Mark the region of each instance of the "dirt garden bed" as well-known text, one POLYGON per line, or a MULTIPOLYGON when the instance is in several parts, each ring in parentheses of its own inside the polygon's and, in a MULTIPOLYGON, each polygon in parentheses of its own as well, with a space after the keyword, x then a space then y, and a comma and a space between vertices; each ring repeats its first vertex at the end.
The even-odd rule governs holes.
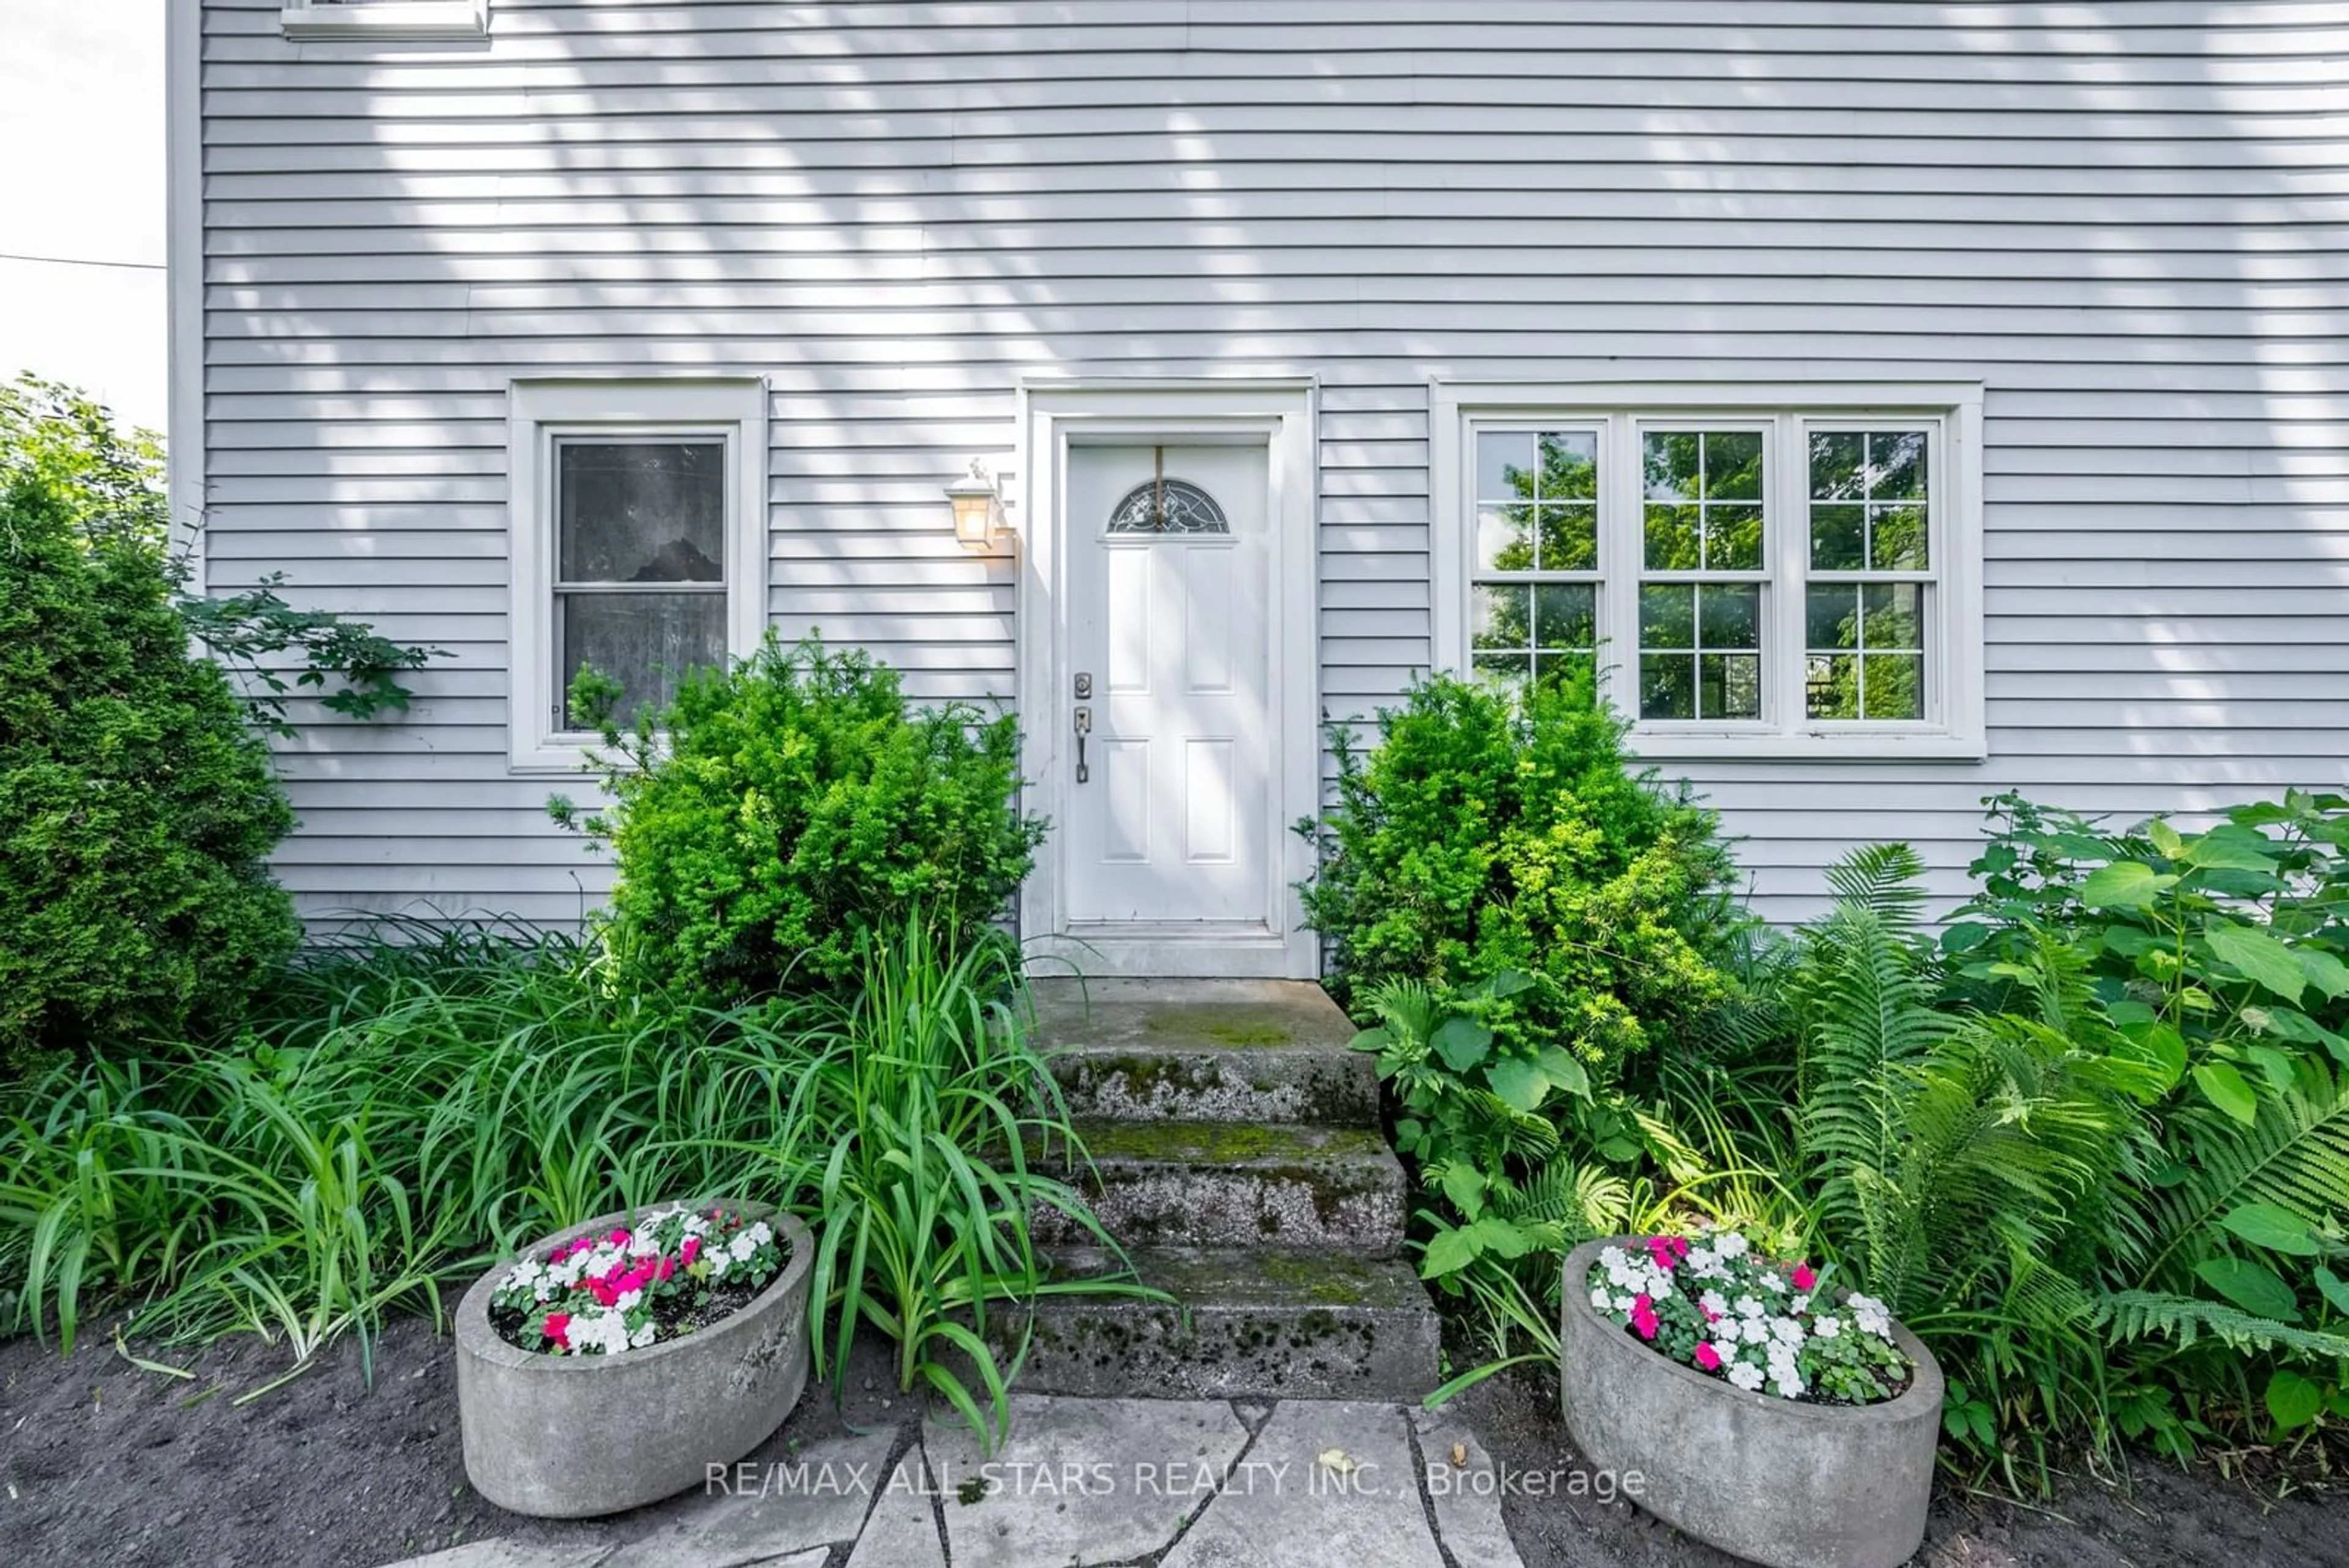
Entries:
MULTIPOLYGON (((140 1371, 117 1355, 103 1328, 68 1360, 24 1339, 0 1345, 0 1528, 11 1563, 79 1568, 359 1568, 497 1534, 557 1544, 615 1542, 643 1535, 692 1506, 688 1498, 599 1521, 525 1521, 492 1508, 466 1486, 460 1459, 451 1342, 403 1320, 377 1346, 378 1386, 362 1386, 356 1344, 342 1342, 308 1374, 240 1407, 233 1399, 283 1371, 285 1351, 243 1336, 196 1354, 148 1353, 194 1372, 187 1380, 140 1371)), ((2254 1568, 2349 1563, 2349 1498, 2313 1481, 2279 1502, 2272 1476, 2255 1486, 2205 1467, 2185 1473, 2147 1460, 2137 1469, 2133 1496, 2087 1482, 2070 1485, 2043 1510, 1941 1493, 1922 1561, 1933 1568, 2097 1568, 2167 1563, 2254 1568)), ((1506 1518, 1528 1568, 1729 1568, 1731 1562, 1620 1504, 1549 1497, 1511 1501, 1506 1518)), ((1549 1470, 1570 1453, 1553 1397, 1529 1382, 1495 1382, 1471 1393, 1462 1407, 1499 1463, 1549 1470)), ((909 1417, 907 1402, 889 1397, 883 1347, 865 1345, 851 1372, 845 1421, 865 1429, 909 1417)), ((791 1421, 758 1459, 847 1429, 827 1394, 812 1385, 791 1421)))

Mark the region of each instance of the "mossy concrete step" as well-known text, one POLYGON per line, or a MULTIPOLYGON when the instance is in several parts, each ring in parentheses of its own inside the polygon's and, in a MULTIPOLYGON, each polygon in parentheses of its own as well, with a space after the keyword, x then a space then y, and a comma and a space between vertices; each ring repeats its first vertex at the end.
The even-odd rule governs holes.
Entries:
MULTIPOLYGON (((1019 1386, 1024 1391, 1084 1396, 1177 1398, 1313 1397, 1415 1400, 1437 1386, 1440 1326, 1428 1295, 1405 1261, 1248 1247, 1237 1250, 1141 1249, 1132 1255, 1142 1279, 1178 1296, 1182 1307, 1112 1296, 1051 1295, 1040 1300, 1019 1386)), ((1107 1273, 1114 1264, 1109 1253, 1087 1246, 1053 1249, 1056 1276, 1084 1279, 1107 1273)), ((989 1334, 1008 1350, 1016 1347, 1028 1319, 1009 1314, 989 1320, 989 1334)))
MULTIPOLYGON (((1250 1247, 1340 1250, 1365 1258, 1392 1258, 1401 1250, 1405 1217, 1405 1174, 1380 1132, 1371 1129, 1284 1124, 1253 1126, 1212 1122, 1087 1121, 1076 1124, 1094 1168, 1079 1182, 1105 1229, 1125 1246, 1250 1247)), ((1083 1240, 1056 1211, 1037 1215, 1037 1235, 1050 1241, 1083 1240)))
POLYGON ((1033 983, 1040 1044, 1055 1054, 1053 1071, 1077 1116, 1105 1119, 1378 1125, 1378 1085, 1372 1058, 1347 1048, 1355 1029, 1320 988, 1309 982, 1265 981, 1051 980, 1033 983))

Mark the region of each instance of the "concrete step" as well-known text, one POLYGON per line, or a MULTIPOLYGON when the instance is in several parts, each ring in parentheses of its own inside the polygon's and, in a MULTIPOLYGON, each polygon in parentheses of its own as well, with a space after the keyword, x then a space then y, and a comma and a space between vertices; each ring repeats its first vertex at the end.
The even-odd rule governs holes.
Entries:
MULTIPOLYGON (((1087 1294, 1040 1298, 1018 1385, 1021 1391, 1080 1396, 1174 1398, 1290 1397, 1417 1400, 1439 1382, 1439 1324, 1428 1296, 1406 1261, 1250 1247, 1227 1250, 1140 1249, 1132 1255, 1143 1281, 1175 1293, 1183 1307, 1087 1294)), ((1110 1254, 1090 1247, 1052 1248, 1056 1277, 1076 1280, 1102 1275, 1113 1265, 1110 1254)), ((990 1315, 989 1335, 1007 1355, 1030 1323, 1021 1314, 990 1315)))
POLYGON ((1318 985, 1309 982, 1258 981, 1046 981, 1033 983, 1040 1044, 1054 1054, 1053 1070, 1075 1116, 1102 1119, 1317 1124, 1364 1127, 1378 1126, 1378 1084, 1372 1057, 1347 1048, 1356 1030, 1318 985))
MULTIPOLYGON (((1220 1122, 1134 1122, 1086 1120, 1076 1125, 1095 1168, 1091 1174, 1071 1172, 1108 1232, 1127 1247, 1330 1249, 1370 1259, 1392 1259, 1401 1250, 1405 1219, 1406 1175, 1380 1132, 1373 1129, 1287 1124, 1247 1126, 1220 1122)), ((1035 1217, 1040 1240, 1072 1241, 1084 1239, 1054 1210, 1035 1217)), ((1049 1168, 1067 1168, 1064 1161, 1031 1156, 1049 1168)))

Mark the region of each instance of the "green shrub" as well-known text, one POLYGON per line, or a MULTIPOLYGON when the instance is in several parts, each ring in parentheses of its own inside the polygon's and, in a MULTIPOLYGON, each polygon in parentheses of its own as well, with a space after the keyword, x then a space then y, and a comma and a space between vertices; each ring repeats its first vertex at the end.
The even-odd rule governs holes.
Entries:
POLYGON ((174 607, 156 452, 116 436, 102 409, 29 382, 24 389, 0 389, 0 1056, 16 1064, 138 1033, 171 1036, 231 1012, 290 949, 297 933, 288 899, 271 879, 264 859, 293 821, 238 700, 215 665, 190 656, 187 626, 174 607))
POLYGON ((567 800, 552 802, 554 815, 611 846, 618 870, 606 927, 616 954, 634 969, 719 1001, 835 986, 854 977, 863 943, 895 930, 918 905, 962 948, 1000 911, 1030 867, 1044 825, 1016 812, 1018 732, 1009 715, 991 719, 964 703, 910 711, 895 674, 859 652, 828 651, 813 639, 785 649, 771 635, 762 651, 728 670, 688 674, 672 707, 624 733, 611 720, 618 690, 609 680, 585 670, 572 691, 574 711, 605 735, 604 784, 614 803, 611 812, 581 817, 567 800))
POLYGON ((1522 696, 1440 675, 1415 687, 1403 707, 1380 714, 1380 744, 1364 759, 1337 730, 1338 803, 1322 823, 1299 826, 1321 846, 1321 870, 1303 890, 1308 921, 1326 940, 1335 990, 1351 1005, 1381 981, 1409 980, 1456 990, 1515 971, 1529 982, 1481 1009, 1504 1056, 1536 1063, 1546 1046, 1570 1051, 1602 1085, 1618 1082, 1667 1033, 1730 999, 1736 989, 1727 971, 1745 925, 1732 895, 1734 869, 1712 814, 1627 764, 1623 722, 1593 701, 1588 681, 1547 683, 1522 696))

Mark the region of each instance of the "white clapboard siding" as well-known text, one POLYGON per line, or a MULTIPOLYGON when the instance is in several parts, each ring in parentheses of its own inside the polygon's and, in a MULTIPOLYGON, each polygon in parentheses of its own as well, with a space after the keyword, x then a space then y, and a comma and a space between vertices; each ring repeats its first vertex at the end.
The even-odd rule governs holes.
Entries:
POLYGON ((1887 379, 1985 382, 1987 763, 1710 763, 1686 770, 1735 833, 1756 908, 1785 919, 1816 907, 1822 867, 1855 840, 1909 839, 1951 894, 1981 842, 1983 798, 2009 790, 2126 820, 2349 780, 2349 0, 2075 5, 1834 0, 1088 0, 836 5, 664 0, 494 0, 488 45, 285 40, 276 0, 203 0, 204 452, 211 585, 229 590, 285 572, 291 597, 442 649, 405 720, 354 724, 308 706, 283 762, 303 825, 279 865, 309 911, 413 909, 574 922, 609 885, 607 867, 543 810, 562 782, 506 766, 506 384, 515 374, 759 373, 771 384, 769 575, 773 622, 871 646, 926 698, 1005 701, 1012 689, 1015 563, 965 556, 947 531, 939 487, 973 453, 1015 467, 1015 390, 1022 376, 1314 376, 1319 387, 1320 691, 1330 719, 1360 724, 1429 660, 1430 380, 1887 379))

